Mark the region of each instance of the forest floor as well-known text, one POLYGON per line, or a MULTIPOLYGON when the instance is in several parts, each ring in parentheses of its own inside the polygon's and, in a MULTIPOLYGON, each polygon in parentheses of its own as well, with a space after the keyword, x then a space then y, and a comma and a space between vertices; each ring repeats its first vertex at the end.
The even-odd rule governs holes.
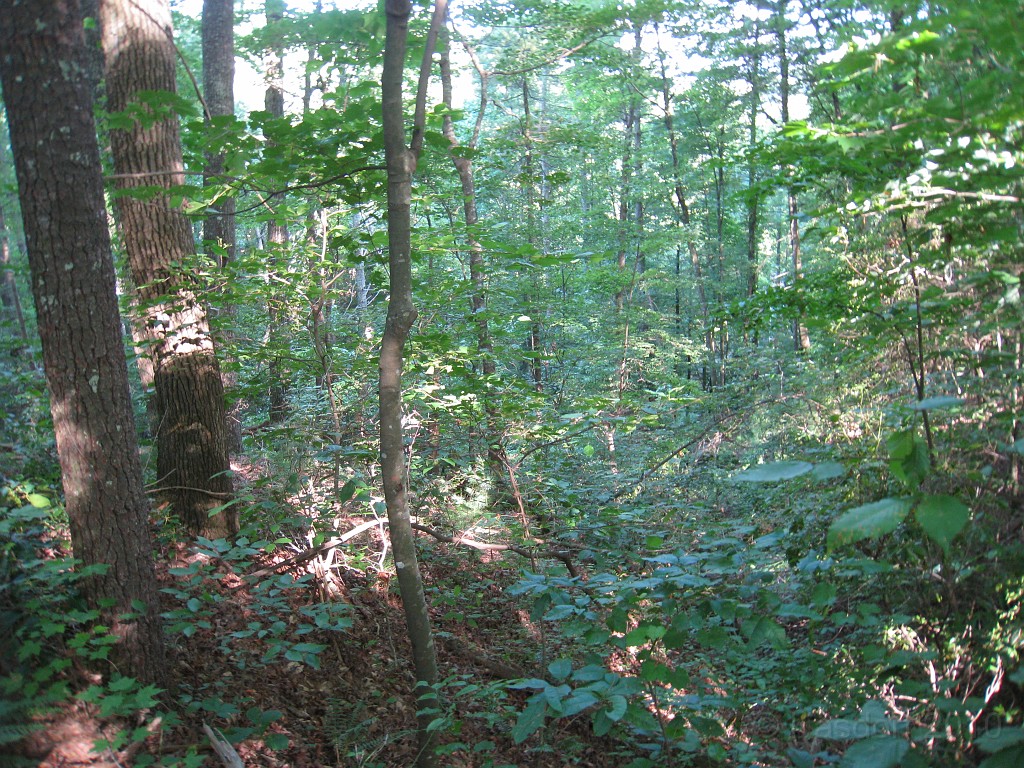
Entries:
MULTIPOLYGON (((168 634, 170 679, 164 705, 181 719, 173 727, 154 728, 151 737, 120 748, 94 750, 94 742, 114 739, 118 731, 146 724, 99 716, 99 707, 75 700, 45 715, 44 727, 25 740, 19 752, 40 768, 120 768, 153 762, 185 766, 221 766, 204 733, 204 723, 237 737, 242 727, 253 731, 234 746, 245 767, 306 768, 317 766, 412 766, 417 750, 411 652, 396 583, 387 572, 346 568, 339 549, 335 568, 325 573, 315 559, 296 566, 293 551, 282 550, 252 560, 240 568, 184 545, 166 546, 157 558, 165 611, 182 610, 182 572, 197 574, 189 588, 211 609, 196 615, 193 632, 168 634), (312 665, 278 656, 270 661, 264 657, 274 640, 294 635, 302 626, 301 643, 324 645, 312 665), (303 610, 319 603, 342 604, 348 627, 341 631, 314 628, 303 621, 303 610), (296 582, 270 600, 254 588, 289 572, 296 582)), ((542 730, 522 744, 515 744, 510 731, 530 691, 509 691, 494 683, 516 677, 542 677, 551 649, 542 629, 506 590, 519 579, 519 562, 422 538, 422 567, 426 585, 444 585, 430 592, 441 677, 450 681, 445 702, 448 724, 438 732, 443 752, 438 764, 458 768, 493 766, 611 766, 623 763, 613 741, 594 737, 585 713, 542 730)), ((86 687, 92 680, 81 670, 82 680, 71 683, 86 687)), ((379 529, 370 529, 364 536, 380 538, 379 529)), ((363 541, 379 553, 381 542, 363 541)), ((348 520, 350 529, 363 520, 348 520)))

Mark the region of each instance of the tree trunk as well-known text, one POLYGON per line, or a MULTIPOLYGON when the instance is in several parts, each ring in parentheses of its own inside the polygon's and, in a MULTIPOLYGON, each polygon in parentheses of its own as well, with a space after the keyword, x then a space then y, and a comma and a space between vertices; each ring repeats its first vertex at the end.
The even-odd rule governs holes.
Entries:
MULTIPOLYGON (((237 517, 232 507, 209 514, 231 497, 232 488, 226 447, 223 387, 204 305, 196 294, 199 287, 187 266, 196 253, 190 223, 180 210, 171 206, 168 194, 140 195, 134 191, 141 187, 169 189, 184 182, 182 155, 177 116, 133 121, 131 128, 112 128, 110 138, 117 183, 117 208, 122 236, 154 365, 154 382, 159 422, 157 437, 157 473, 162 491, 191 534, 217 538, 237 532, 237 517)), ((153 0, 144 6, 133 0, 101 0, 100 13, 106 68, 107 107, 111 113, 152 112, 144 103, 148 92, 175 92, 175 54, 168 0, 153 0)))
MULTIPOLYGON (((528 75, 524 74, 521 89, 523 112, 522 134, 524 145, 523 174, 523 187, 525 192, 527 240, 531 246, 537 244, 536 210, 537 199, 535 181, 533 121, 530 100, 528 75)), ((543 393, 543 370, 542 351, 543 345, 540 322, 536 316, 537 311, 531 311, 535 295, 540 292, 535 290, 524 297, 524 306, 532 317, 529 332, 524 345, 528 355, 528 365, 534 388, 538 393, 543 393)), ((531 276, 535 289, 537 281, 535 273, 531 276)))
POLYGON ((108 570, 83 582, 89 604, 101 608, 114 633, 121 638, 114 658, 122 672, 148 682, 161 682, 165 663, 159 615, 159 597, 148 524, 149 505, 144 493, 118 308, 93 108, 92 81, 88 76, 81 10, 77 0, 0 0, 0 70, 18 181, 37 317, 74 553, 85 567, 106 563, 108 570))
MULTIPOLYGON (((203 80, 208 122, 213 123, 218 118, 234 117, 234 0, 204 0, 202 22, 203 80)), ((235 200, 233 196, 224 196, 208 211, 203 223, 203 236, 209 257, 222 270, 235 260, 236 243, 235 200)), ((242 401, 236 401, 227 408, 226 435, 228 453, 240 453, 242 448, 242 401)), ((215 185, 224 181, 220 178, 224 173, 224 155, 213 152, 207 152, 205 184, 215 185)), ((237 385, 237 376, 233 370, 223 370, 221 376, 225 391, 230 393, 237 385)), ((218 340, 223 348, 229 346, 234 336, 229 327, 220 329, 218 340)), ((212 125, 210 131, 211 146, 215 146, 220 130, 212 125)), ((229 303, 224 309, 225 321, 234 317, 234 307, 229 303)))
MULTIPOLYGON (((710 322, 709 307, 700 258, 692 234, 688 231, 691 223, 690 211, 685 196, 678 145, 678 138, 674 125, 674 115, 671 91, 671 84, 667 74, 664 51, 659 45, 660 81, 665 130, 668 135, 670 146, 673 181, 673 196, 672 200, 676 226, 686 231, 686 243, 701 310, 707 356, 713 360, 714 356, 714 340, 710 322)), ((677 317, 679 312, 679 289, 677 285, 676 306, 677 317)), ((679 274, 679 252, 677 249, 677 258, 676 273, 679 274)), ((707 386, 707 379, 705 375, 703 384, 707 386)))
MULTIPOLYGON (((477 351, 484 380, 484 407, 487 423, 487 458, 492 474, 497 475, 502 472, 505 461, 505 452, 499 426, 499 418, 493 394, 496 370, 487 314, 486 285, 486 271, 483 248, 477 235, 478 215, 474 168, 471 154, 467 155, 459 152, 459 144, 450 114, 446 112, 443 123, 443 131, 451 146, 449 153, 460 180, 469 257, 470 279, 472 285, 471 308, 477 339, 477 351)), ((453 91, 449 51, 449 39, 446 27, 440 53, 439 66, 442 83, 442 98, 450 113, 452 107, 453 91)), ((487 104, 488 74, 475 62, 480 80, 481 97, 474 134, 467 147, 475 151, 487 104)))
MULTIPOLYGON (((267 26, 271 33, 271 43, 265 57, 265 76, 267 83, 265 94, 265 111, 274 119, 282 119, 284 115, 284 100, 283 79, 284 51, 279 29, 284 16, 285 5, 283 0, 265 0, 265 13, 267 26)), ((282 334, 281 321, 285 314, 277 304, 275 296, 270 296, 268 303, 268 317, 271 352, 269 364, 269 422, 274 425, 284 422, 288 414, 287 383, 281 351, 287 348, 287 342, 282 334)), ((267 245, 272 266, 276 267, 286 260, 289 237, 288 227, 283 217, 276 216, 267 223, 267 245)))
POLYGON ((755 24, 753 46, 750 56, 749 68, 750 98, 750 123, 749 127, 747 181, 748 188, 747 201, 747 256, 748 262, 747 285, 747 298, 755 296, 759 277, 759 263, 757 238, 759 227, 759 195, 755 188, 757 181, 757 168, 755 153, 758 138, 757 119, 760 108, 760 59, 761 53, 759 47, 760 28, 755 24))
MULTIPOLYGON (((29 336, 14 271, 11 267, 11 238, 6 222, 4 200, 0 196, 0 324, 5 325, 16 326, 21 349, 28 346, 29 336)), ((4 147, 0 146, 0 175, 4 170, 8 161, 4 147)), ((15 355, 15 348, 11 348, 10 353, 15 355)))
MULTIPOLYGON (((382 78, 382 116, 388 183, 387 189, 390 295, 379 363, 380 463, 392 545, 407 626, 413 650, 419 709, 438 706, 433 689, 439 679, 433 637, 408 506, 408 492, 402 424, 402 395, 401 380, 404 346, 417 313, 412 296, 411 245, 411 215, 412 177, 422 145, 425 120, 425 101, 433 44, 446 12, 446 0, 435 0, 435 8, 421 68, 411 148, 405 145, 405 125, 402 91, 411 4, 408 0, 385 0, 386 36, 382 78)), ((436 765, 432 732, 428 729, 434 715, 418 713, 420 748, 417 763, 421 768, 436 765)))
MULTIPOLYGON (((789 102, 790 98, 790 82, 786 11, 788 6, 788 0, 779 0, 776 9, 775 24, 780 70, 780 94, 781 118, 783 126, 789 122, 790 118, 789 102)), ((801 278, 802 272, 799 223, 798 219, 799 205, 795 189, 791 187, 787 190, 788 210, 788 238, 792 269, 791 285, 796 289, 801 278)), ((810 343, 806 328, 798 316, 793 322, 793 349, 799 353, 810 348, 810 343)))

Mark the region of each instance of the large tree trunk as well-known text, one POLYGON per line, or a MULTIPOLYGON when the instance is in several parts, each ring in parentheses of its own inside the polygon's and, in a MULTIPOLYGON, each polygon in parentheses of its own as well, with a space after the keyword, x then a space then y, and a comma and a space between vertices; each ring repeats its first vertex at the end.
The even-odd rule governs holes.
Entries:
POLYGON ((148 503, 143 488, 115 288, 115 278, 105 207, 101 166, 93 116, 92 80, 88 77, 81 11, 78 0, 0 0, 0 71, 11 134, 42 349, 74 553, 84 566, 107 564, 109 569, 84 581, 87 600, 96 608, 109 599, 114 604, 103 612, 120 638, 117 663, 124 674, 159 683, 165 671, 157 588, 148 523, 148 503))
MULTIPOLYGON (((121 231, 154 364, 154 382, 159 422, 157 437, 157 472, 162 491, 191 533, 214 538, 232 535, 238 528, 233 506, 210 515, 214 507, 222 506, 233 492, 226 447, 223 387, 205 308, 197 295, 198 285, 186 266, 195 254, 191 226, 182 212, 171 206, 168 195, 138 195, 138 187, 169 188, 185 181, 177 116, 155 119, 133 119, 131 128, 112 128, 110 136, 118 190, 117 202, 121 231)), ((149 112, 141 92, 175 92, 175 54, 168 0, 152 0, 143 5, 133 0, 101 0, 100 13, 106 68, 107 107, 111 113, 149 112)))
MULTIPOLYGON (((204 0, 202 22, 203 86, 211 139, 215 146, 221 129, 211 125, 219 118, 234 117, 234 0, 204 0)), ((203 236, 208 254, 221 270, 231 264, 236 257, 236 204, 233 196, 224 196, 208 211, 203 223, 203 236)), ((240 453, 242 448, 242 404, 238 399, 226 411, 226 446, 229 453, 240 453)), ((204 180, 207 185, 223 184, 224 154, 211 151, 206 154, 206 175, 204 180)), ((237 375, 227 366, 222 372, 222 381, 226 392, 231 392, 237 384, 237 375)), ((224 326, 217 335, 223 349, 234 339, 231 330, 224 326)), ((225 320, 230 321, 234 314, 234 307, 229 303, 224 309, 225 320)))
MULTIPOLYGON (((382 78, 382 115, 388 183, 387 189, 390 296, 379 362, 380 462, 393 551, 408 631, 412 645, 418 697, 421 707, 430 706, 432 687, 437 683, 438 675, 434 643, 409 511, 402 423, 402 395, 401 380, 404 346, 417 313, 412 295, 411 246, 411 215, 412 177, 422 145, 425 120, 425 98, 432 52, 438 31, 445 17, 446 0, 437 0, 421 69, 411 148, 406 146, 403 101, 403 79, 411 3, 407 0, 385 0, 386 36, 382 78)), ((418 715, 420 746, 417 764, 422 767, 436 765, 433 749, 433 732, 428 729, 434 715, 418 715)))

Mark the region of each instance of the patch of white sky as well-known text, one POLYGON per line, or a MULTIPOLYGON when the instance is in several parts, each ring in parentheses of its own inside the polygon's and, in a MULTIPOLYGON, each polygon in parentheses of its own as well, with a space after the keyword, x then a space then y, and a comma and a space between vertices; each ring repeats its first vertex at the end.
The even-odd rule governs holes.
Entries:
MULTIPOLYGON (((235 90, 236 110, 244 114, 264 108, 267 84, 261 69, 243 57, 236 55, 235 90)), ((293 51, 285 56, 285 85, 286 110, 295 111, 301 109, 306 52, 293 51)), ((372 0, 307 0, 287 0, 286 7, 288 12, 310 13, 316 10, 318 5, 323 10, 370 10, 377 4, 372 0)), ((235 5, 236 18, 244 19, 235 29, 236 36, 248 35, 265 22, 264 0, 236 0, 235 5)), ((186 16, 197 19, 202 17, 203 0, 171 0, 172 9, 186 16)))
MULTIPOLYGON (((714 65, 713 60, 696 53, 695 39, 675 38, 664 29, 657 31, 649 27, 643 33, 640 43, 642 50, 654 59, 660 46, 667 54, 668 72, 675 84, 675 92, 681 96, 692 85, 697 75, 714 65)), ((241 56, 236 61, 236 100, 239 110, 244 113, 263 108, 266 83, 259 68, 241 56)), ((295 51, 286 58, 286 99, 288 108, 294 109, 301 103, 302 81, 306 53, 295 51)), ((372 10, 376 5, 375 0, 308 0, 288 0, 287 7, 291 12, 312 12, 319 6, 324 10, 372 10)), ((459 51, 456 46, 452 52, 457 71, 461 68, 462 74, 454 84, 454 106, 458 108, 477 99, 475 79, 468 69, 468 62, 460 61, 459 51)), ((263 23, 263 0, 236 0, 236 12, 244 21, 236 29, 236 34, 244 36, 263 23)), ((770 21, 770 12, 744 0, 739 0, 732 5, 732 14, 738 24, 746 20, 770 21)), ((176 11, 193 18, 201 17, 203 0, 171 0, 171 5, 176 11)), ((805 119, 809 113, 809 105, 804 95, 795 90, 791 96, 790 111, 792 119, 805 119)), ((729 85, 739 97, 749 91, 749 82, 739 79, 729 85)), ((627 33, 620 39, 619 46, 627 51, 635 45, 633 33, 627 33)), ((798 23, 793 33, 799 35, 812 35, 809 25, 798 23)), ((773 118, 777 119, 778 105, 766 104, 761 108, 773 118)), ((830 60, 837 60, 846 51, 844 47, 826 56, 830 60)), ((440 86, 436 82, 431 94, 432 100, 440 101, 440 86)))

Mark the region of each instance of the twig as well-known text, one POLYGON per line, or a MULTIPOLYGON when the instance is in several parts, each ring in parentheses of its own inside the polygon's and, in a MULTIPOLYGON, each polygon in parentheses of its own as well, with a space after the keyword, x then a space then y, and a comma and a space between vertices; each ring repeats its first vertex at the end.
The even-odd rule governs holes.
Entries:
MULTIPOLYGON (((251 580, 277 572, 283 568, 289 569, 306 562, 342 544, 369 529, 387 523, 383 520, 372 520, 360 524, 339 537, 335 537, 285 560, 246 575, 251 580)), ((243 584, 232 589, 233 592, 247 585, 243 584)))
POLYGON ((226 768, 245 768, 244 762, 237 752, 218 729, 212 728, 204 722, 202 727, 210 741, 212 747, 226 768))
POLYGON ((233 499, 233 494, 222 492, 216 492, 200 488, 188 486, 162 486, 154 488, 146 488, 147 492, 154 494, 166 491, 178 490, 183 491, 190 491, 205 494, 212 497, 222 499, 233 499))
POLYGON ((567 552, 552 550, 533 551, 510 544, 499 544, 482 542, 472 538, 466 533, 456 537, 445 534, 435 529, 413 522, 412 529, 425 533, 442 542, 465 546, 482 551, 510 551, 523 557, 532 560, 539 556, 560 560, 565 565, 571 577, 578 577, 579 573, 567 552))

